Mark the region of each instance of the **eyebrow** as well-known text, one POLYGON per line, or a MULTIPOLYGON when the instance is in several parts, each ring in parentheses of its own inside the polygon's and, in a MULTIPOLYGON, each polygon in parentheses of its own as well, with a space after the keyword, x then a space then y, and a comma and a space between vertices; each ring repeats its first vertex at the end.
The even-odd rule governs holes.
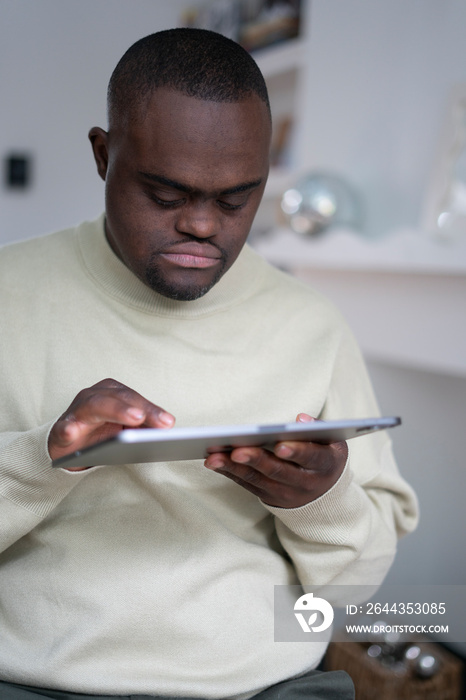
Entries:
MULTIPOLYGON (((161 175, 139 171, 139 174, 145 178, 153 182, 171 187, 185 193, 192 194, 198 191, 194 188, 161 175)), ((244 192, 258 187, 262 182, 262 177, 256 180, 239 184, 230 188, 225 189, 218 193, 220 195, 227 195, 244 192)))

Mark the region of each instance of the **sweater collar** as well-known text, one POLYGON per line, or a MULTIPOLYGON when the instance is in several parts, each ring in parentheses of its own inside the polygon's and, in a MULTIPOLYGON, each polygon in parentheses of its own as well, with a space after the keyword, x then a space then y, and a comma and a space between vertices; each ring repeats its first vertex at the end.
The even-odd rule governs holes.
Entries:
POLYGON ((207 315, 240 303, 251 295, 259 284, 264 272, 264 261, 246 245, 232 266, 209 292, 199 299, 192 301, 180 301, 167 298, 152 290, 137 278, 121 261, 114 253, 107 241, 104 230, 105 215, 103 213, 96 221, 83 223, 76 229, 77 243, 81 259, 87 273, 97 285, 109 295, 126 305, 155 315, 191 318, 207 315))

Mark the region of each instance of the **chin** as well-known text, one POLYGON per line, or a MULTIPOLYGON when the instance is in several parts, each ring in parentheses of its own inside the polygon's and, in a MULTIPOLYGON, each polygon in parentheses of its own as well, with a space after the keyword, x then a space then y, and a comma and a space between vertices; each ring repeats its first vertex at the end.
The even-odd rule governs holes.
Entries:
POLYGON ((163 296, 178 301, 192 301, 200 298, 209 292, 222 277, 226 267, 224 264, 214 277, 202 283, 178 284, 174 280, 169 280, 160 275, 159 271, 154 268, 147 268, 144 282, 154 291, 163 296))
POLYGON ((217 283, 217 279, 208 284, 202 285, 181 286, 175 285, 159 278, 152 278, 149 276, 146 277, 146 284, 154 291, 163 296, 174 300, 183 301, 193 301, 205 295, 217 283))

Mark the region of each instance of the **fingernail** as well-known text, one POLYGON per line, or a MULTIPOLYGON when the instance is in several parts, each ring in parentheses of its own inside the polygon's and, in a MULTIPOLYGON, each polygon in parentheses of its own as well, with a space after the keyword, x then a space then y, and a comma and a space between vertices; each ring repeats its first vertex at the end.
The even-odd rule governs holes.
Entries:
POLYGON ((303 413, 299 413, 301 414, 298 414, 297 419, 298 422, 311 422, 314 420, 308 415, 303 413))
POLYGON ((62 433, 65 441, 71 442, 76 438, 77 428, 76 424, 74 423, 68 423, 64 425, 63 429, 63 433, 62 433))
POLYGON ((205 461, 204 466, 209 469, 213 470, 222 469, 225 465, 225 463, 223 459, 219 457, 214 457, 216 458, 209 458, 209 459, 205 461))
POLYGON ((250 459, 250 455, 247 453, 239 453, 237 456, 235 452, 234 456, 232 456, 232 461, 245 464, 249 463, 250 459))
POLYGON ((175 419, 172 415, 165 412, 163 412, 159 414, 159 421, 168 427, 172 427, 175 423, 175 419))
POLYGON ((126 411, 128 415, 135 420, 142 420, 145 416, 144 412, 139 409, 135 408, 130 408, 126 411))
POLYGON ((276 448, 275 453, 278 456, 284 458, 288 458, 292 456, 293 452, 293 451, 289 446, 285 445, 281 445, 276 448))

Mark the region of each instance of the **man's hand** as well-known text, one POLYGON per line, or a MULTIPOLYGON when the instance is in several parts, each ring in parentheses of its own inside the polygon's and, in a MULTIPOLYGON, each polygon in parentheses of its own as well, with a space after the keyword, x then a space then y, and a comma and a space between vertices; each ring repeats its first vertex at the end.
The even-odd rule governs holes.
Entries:
MULTIPOLYGON (((234 449, 230 454, 216 453, 209 456, 205 462, 205 466, 226 476, 256 495, 267 505, 285 508, 294 508, 302 506, 316 499, 330 489, 341 475, 347 460, 348 450, 346 442, 341 442, 330 445, 323 445, 309 442, 289 441, 276 444, 273 452, 257 447, 243 447, 234 449)), ((300 413, 296 419, 301 422, 312 421, 310 416, 300 413)))
POLYGON ((128 387, 112 379, 106 379, 78 393, 69 407, 52 428, 49 436, 48 451, 52 460, 56 459, 113 436, 125 428, 171 428, 175 422, 175 418, 128 387))

